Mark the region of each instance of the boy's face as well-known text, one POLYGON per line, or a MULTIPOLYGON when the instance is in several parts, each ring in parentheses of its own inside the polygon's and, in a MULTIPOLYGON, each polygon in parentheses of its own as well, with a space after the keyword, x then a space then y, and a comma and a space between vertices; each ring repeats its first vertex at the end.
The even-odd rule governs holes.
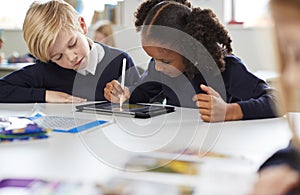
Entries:
POLYGON ((64 68, 68 69, 79 70, 84 68, 87 67, 90 50, 89 44, 85 35, 87 31, 86 26, 83 19, 81 21, 81 25, 82 31, 69 31, 63 30, 59 33, 57 38, 55 41, 52 51, 50 51, 51 61, 55 63, 64 68))
POLYGON ((147 44, 145 40, 143 40, 142 43, 144 51, 151 57, 155 60, 155 69, 160 72, 170 77, 176 77, 183 73, 185 69, 182 56, 178 53, 169 49, 161 47, 150 45, 152 44, 147 44))

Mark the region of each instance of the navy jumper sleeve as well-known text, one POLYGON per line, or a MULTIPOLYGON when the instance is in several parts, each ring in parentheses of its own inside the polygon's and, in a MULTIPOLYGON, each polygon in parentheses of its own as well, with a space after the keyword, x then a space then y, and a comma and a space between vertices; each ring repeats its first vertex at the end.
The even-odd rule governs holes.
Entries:
POLYGON ((275 106, 276 98, 274 91, 263 80, 258 78, 247 70, 245 66, 240 59, 232 55, 225 58, 226 64, 226 70, 222 74, 224 81, 226 89, 227 95, 227 103, 238 103, 242 109, 243 115, 243 119, 268 118, 276 116, 275 106))
MULTIPOLYGON (((291 142, 289 145, 289 146, 276 152, 263 163, 258 170, 259 172, 266 168, 274 166, 285 165, 286 165, 298 172, 300 175, 300 154, 299 152, 291 142)), ((287 193, 287 195, 299 195, 300 193, 300 184, 299 182, 297 186, 296 186, 287 193)))
POLYGON ((300 171, 300 154, 298 150, 294 147, 292 143, 290 143, 289 146, 276 152, 269 158, 260 166, 259 171, 267 167, 278 165, 287 165, 296 170, 300 171))
POLYGON ((97 64, 95 74, 88 73, 84 75, 77 73, 77 71, 70 69, 65 69, 54 63, 44 63, 38 60, 35 64, 27 66, 8 75, 0 79, 0 102, 22 103, 39 102, 46 102, 45 98, 46 90, 49 90, 63 92, 75 96, 87 99, 89 101, 102 101, 106 100, 104 96, 104 89, 107 83, 115 79, 121 79, 122 64, 123 58, 127 58, 126 85, 131 85, 139 80, 140 76, 132 60, 128 54, 120 50, 103 45, 105 52, 103 59, 97 64))
POLYGON ((161 102, 164 97, 162 88, 161 77, 161 73, 155 70, 155 63, 154 59, 151 59, 147 70, 145 70, 141 77, 141 79, 132 86, 129 87, 130 93, 131 91, 131 96, 129 101, 133 103, 141 102, 146 103, 161 102))
POLYGON ((44 72, 43 68, 38 64, 34 64, 25 67, 10 74, 0 79, 0 102, 12 102, 16 103, 25 102, 44 102, 45 98, 45 88, 43 88, 44 82, 43 76, 44 72))

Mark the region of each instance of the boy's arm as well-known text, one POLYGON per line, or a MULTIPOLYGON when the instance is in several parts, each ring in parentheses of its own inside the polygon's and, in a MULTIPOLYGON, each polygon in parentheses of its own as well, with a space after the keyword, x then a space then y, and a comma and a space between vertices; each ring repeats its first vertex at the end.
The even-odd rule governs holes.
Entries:
POLYGON ((78 103, 85 102, 88 100, 86 99, 74 96, 71 95, 63 92, 56 91, 46 90, 45 101, 48 103, 78 103))
POLYGON ((45 102, 45 89, 36 87, 35 86, 42 81, 40 79, 39 77, 35 71, 34 67, 30 65, 30 66, 24 68, 16 71, 0 79, 0 102, 7 103, 12 102, 10 103, 32 102, 45 102))

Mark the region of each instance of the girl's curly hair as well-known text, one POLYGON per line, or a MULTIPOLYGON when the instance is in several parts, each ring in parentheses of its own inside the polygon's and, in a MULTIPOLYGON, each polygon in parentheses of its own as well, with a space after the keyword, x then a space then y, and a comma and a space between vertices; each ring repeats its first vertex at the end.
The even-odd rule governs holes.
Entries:
POLYGON ((201 58, 197 57, 197 50, 192 50, 195 45, 191 41, 187 41, 183 38, 177 37, 177 40, 174 40, 174 36, 170 36, 170 33, 166 32, 164 33, 160 32, 155 34, 155 32, 151 30, 153 25, 167 27, 178 30, 190 36, 202 44, 210 54, 221 71, 225 70, 224 54, 232 52, 231 42, 232 42, 227 30, 224 27, 219 21, 213 11, 209 9, 193 8, 189 2, 185 0, 171 0, 167 1, 157 0, 147 0, 146 2, 142 3, 135 13, 135 19, 136 17, 135 25, 137 31, 148 32, 145 34, 149 38, 154 38, 162 43, 170 43, 183 53, 188 53, 183 50, 193 51, 194 55, 193 59, 200 59, 192 62, 184 57, 184 63, 186 67, 186 72, 192 77, 197 72, 197 68, 194 66, 195 61, 201 64, 201 58), (144 28, 143 26, 149 26, 144 28))
POLYGON ((232 40, 228 34, 228 32, 224 27, 219 21, 213 11, 209 9, 194 8, 191 13, 191 14, 188 18, 185 32, 187 33, 202 43, 214 59, 221 71, 225 70, 224 54, 224 50, 226 54, 227 53, 231 53, 233 51, 231 45, 232 40))
MULTIPOLYGON (((135 19, 135 24, 136 30, 139 32, 141 30, 141 26, 143 25, 146 18, 149 12, 153 7, 162 2, 167 1, 165 0, 148 0, 142 3, 134 14, 136 21, 135 19)), ((176 2, 180 4, 184 5, 190 8, 191 7, 191 3, 189 1, 185 0, 172 0, 169 2, 176 2)))

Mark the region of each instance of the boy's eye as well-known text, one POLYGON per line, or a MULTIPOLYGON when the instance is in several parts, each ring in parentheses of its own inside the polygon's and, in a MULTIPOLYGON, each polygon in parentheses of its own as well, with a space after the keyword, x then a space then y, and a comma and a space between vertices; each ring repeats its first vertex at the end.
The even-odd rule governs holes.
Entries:
POLYGON ((76 40, 69 46, 72 47, 76 46, 77 42, 77 40, 76 40))
POLYGON ((62 58, 62 54, 58 54, 52 58, 54 61, 58 61, 62 58))

